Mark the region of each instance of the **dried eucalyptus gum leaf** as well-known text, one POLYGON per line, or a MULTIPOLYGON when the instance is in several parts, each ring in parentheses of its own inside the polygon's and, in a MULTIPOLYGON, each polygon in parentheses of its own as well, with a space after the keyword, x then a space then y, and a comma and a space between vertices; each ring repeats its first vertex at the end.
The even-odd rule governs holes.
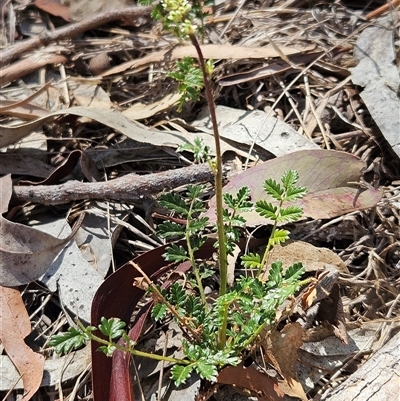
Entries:
MULTIPOLYGON (((246 111, 223 106, 217 106, 216 109, 218 123, 221 137, 240 144, 244 144, 248 146, 257 145, 276 156, 281 156, 297 150, 306 149, 319 149, 319 146, 310 141, 306 138, 298 134, 292 127, 260 110, 246 111)), ((192 124, 195 128, 199 129, 212 134, 212 127, 208 110, 206 108, 199 116, 199 118, 192 124)))
MULTIPOLYGON (((72 231, 62 237, 54 236, 29 226, 10 221, 0 215, 0 284, 4 286, 17 286, 27 284, 37 279, 48 271, 56 257, 74 236, 79 225, 72 231)), ((0 185, 3 193, 1 207, 3 213, 7 211, 8 207, 8 203, 11 197, 12 186, 11 175, 0 178, 0 185)), ((63 226, 67 223, 63 220, 63 226)))
POLYGON ((397 156, 400 157, 400 100, 398 96, 398 92, 400 87, 400 73, 399 68, 396 64, 396 54, 394 46, 394 29, 391 22, 390 17, 380 19, 378 23, 373 26, 366 28, 361 34, 356 43, 354 53, 355 58, 359 61, 357 67, 350 69, 354 83, 365 88, 360 94, 377 125, 397 156))
POLYGON ((348 273, 348 270, 345 264, 340 257, 331 250, 327 248, 320 247, 316 247, 313 245, 306 242, 290 240, 282 245, 274 246, 271 252, 270 259, 271 262, 278 260, 282 261, 284 269, 285 268, 297 262, 302 262, 308 272, 320 271, 324 269, 325 265, 332 265, 339 271, 348 273))

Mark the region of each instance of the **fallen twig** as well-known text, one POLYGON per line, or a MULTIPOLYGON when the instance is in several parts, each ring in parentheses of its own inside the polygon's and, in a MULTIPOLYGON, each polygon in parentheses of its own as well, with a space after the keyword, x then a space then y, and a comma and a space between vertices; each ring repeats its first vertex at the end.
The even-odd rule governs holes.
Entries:
POLYGON ((78 181, 69 181, 63 184, 58 185, 16 186, 13 189, 13 198, 18 201, 28 201, 48 205, 66 204, 72 201, 87 200, 110 200, 122 202, 130 202, 139 201, 156 195, 166 190, 170 190, 186 184, 198 182, 205 182, 213 180, 213 174, 208 164, 200 164, 173 170, 145 175, 140 176, 135 174, 130 174, 105 182, 86 183, 78 181))
POLYGON ((86 31, 116 20, 123 20, 130 21, 139 18, 144 18, 150 16, 151 7, 128 7, 130 8, 125 8, 104 12, 75 23, 69 24, 63 27, 50 32, 44 32, 37 36, 26 40, 21 41, 7 49, 3 51, 0 60, 0 67, 3 67, 26 52, 40 47, 59 40, 75 37, 80 34, 86 31))
POLYGON ((43 54, 39 57, 38 55, 34 55, 25 59, 16 62, 0 70, 0 85, 5 85, 12 82, 17 79, 21 78, 49 64, 54 64, 65 63, 68 59, 66 56, 58 54, 43 54))
POLYGON ((400 5, 400 0, 392 0, 383 5, 371 12, 367 14, 366 19, 366 20, 370 20, 374 18, 377 18, 385 13, 391 9, 393 9, 398 6, 400 5))

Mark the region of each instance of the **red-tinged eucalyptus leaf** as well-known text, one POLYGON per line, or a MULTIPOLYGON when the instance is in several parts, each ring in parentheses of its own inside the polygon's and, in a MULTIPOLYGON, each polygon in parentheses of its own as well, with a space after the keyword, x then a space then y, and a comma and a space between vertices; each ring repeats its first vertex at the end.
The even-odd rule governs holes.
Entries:
MULTIPOLYGON (((0 215, 0 284, 6 286, 17 286, 27 284, 38 279, 49 269, 53 261, 60 252, 74 236, 83 219, 83 213, 80 218, 72 230, 71 234, 64 238, 58 238, 31 227, 10 221, 0 215)), ((0 185, 3 196, 2 195, 1 208, 3 213, 7 211, 7 206, 12 194, 12 186, 11 175, 0 178, 0 185)))
POLYGON ((21 401, 27 401, 31 399, 40 386, 43 377, 44 361, 43 355, 36 353, 29 347, 25 344, 24 339, 31 331, 30 319, 23 302, 20 292, 16 289, 0 286, 0 340, 6 351, 8 356, 16 367, 22 379, 24 390, 24 395, 21 401))
MULTIPOLYGON (((235 176, 224 188, 224 192, 234 194, 245 185, 251 189, 251 198, 253 202, 264 200, 273 204, 278 203, 264 191, 263 184, 266 179, 271 178, 279 182, 283 173, 288 170, 296 170, 299 174, 299 180, 296 186, 305 186, 308 192, 305 197, 292 203, 303 208, 304 216, 316 219, 325 219, 332 218, 349 213, 353 211, 367 209, 375 206, 382 196, 382 191, 373 189, 359 189, 358 185, 354 184, 360 180, 365 163, 356 156, 343 152, 320 149, 316 150, 303 150, 270 160, 249 169, 235 176)), ((246 218, 248 226, 270 223, 253 210, 242 214, 246 218)), ((216 218, 215 211, 215 197, 210 200, 210 208, 205 215, 209 217, 211 222, 215 222, 216 218)))
POLYGON ((223 384, 234 385, 251 391, 259 395, 259 400, 278 401, 282 400, 284 396, 284 392, 278 387, 277 380, 270 377, 266 374, 259 371, 251 367, 235 366, 227 366, 217 375, 217 382, 223 384))

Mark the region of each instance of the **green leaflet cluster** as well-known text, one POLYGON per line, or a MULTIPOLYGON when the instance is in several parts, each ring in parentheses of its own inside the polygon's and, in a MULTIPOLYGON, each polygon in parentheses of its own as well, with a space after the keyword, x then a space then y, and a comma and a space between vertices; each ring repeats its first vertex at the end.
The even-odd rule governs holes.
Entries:
MULTIPOLYGON (((287 299, 295 293, 303 283, 300 279, 305 270, 301 262, 289 267, 284 274, 281 261, 272 264, 269 274, 268 280, 264 282, 257 278, 249 277, 240 277, 228 293, 218 298, 209 310, 198 298, 189 293, 179 283, 174 283, 168 292, 164 292, 165 297, 191 329, 195 330, 199 335, 200 339, 193 339, 190 343, 185 340, 183 344, 184 355, 191 362, 185 366, 175 365, 172 369, 172 377, 177 385, 185 382, 194 369, 201 377, 211 381, 215 380, 218 370, 227 365, 237 365, 241 361, 240 356, 241 352, 253 343, 266 327, 273 324, 277 308, 287 299), (224 349, 218 349, 218 330, 223 324, 226 319, 227 339, 224 349)), ((164 303, 159 303, 152 309, 152 316, 157 320, 163 319, 169 311, 164 303)))
MULTIPOLYGON (((225 294, 221 295, 212 303, 208 303, 203 288, 203 280, 213 274, 203 261, 196 260, 195 254, 205 242, 208 223, 208 218, 200 216, 205 210, 201 196, 204 191, 204 186, 188 186, 185 196, 169 193, 162 195, 159 203, 180 218, 179 222, 167 221, 159 225, 158 232, 161 237, 172 239, 185 239, 186 246, 173 243, 167 247, 164 256, 165 260, 178 263, 188 260, 191 264, 196 279, 189 290, 175 281, 167 291, 150 282, 148 291, 157 301, 152 310, 152 317, 159 322, 170 313, 177 320, 188 339, 182 342, 185 359, 179 360, 147 354, 146 356, 157 359, 162 358, 175 362, 172 371, 172 377, 177 385, 184 383, 193 371, 197 371, 202 378, 212 381, 216 380, 218 370, 227 365, 237 365, 241 360, 241 353, 255 342, 262 331, 268 326, 273 324, 278 307, 309 280, 300 280, 304 270, 302 263, 296 263, 284 270, 281 262, 274 262, 270 267, 267 281, 263 281, 258 277, 264 269, 268 254, 274 245, 284 242, 288 238, 289 232, 276 227, 278 223, 295 221, 301 217, 302 209, 296 206, 283 207, 286 202, 291 202, 300 198, 307 192, 303 187, 296 187, 299 175, 294 171, 288 171, 283 174, 280 184, 273 180, 265 180, 264 190, 277 201, 276 205, 263 201, 257 201, 254 206, 249 200, 250 192, 247 187, 241 188, 236 195, 224 194, 225 207, 223 211, 226 244, 228 252, 232 252, 234 246, 239 239, 246 222, 241 213, 248 211, 254 207, 257 212, 275 222, 264 254, 249 253, 241 257, 241 264, 248 269, 255 269, 256 277, 249 275, 238 278, 225 294)), ((124 323, 116 319, 102 319, 99 329, 109 340, 100 339, 93 334, 95 327, 72 326, 68 332, 53 337, 49 345, 55 346, 57 352, 68 352, 93 338, 103 344, 99 349, 107 355, 111 356, 115 349, 121 349, 136 355, 143 355, 129 339, 124 330, 124 323), (126 347, 120 347, 115 340, 122 336, 126 341, 126 347)), ((198 149, 202 157, 206 154, 198 149)))
MULTIPOLYGON (((303 264, 297 263, 288 267, 284 274, 281 262, 272 263, 267 281, 263 282, 258 277, 265 266, 268 254, 275 244, 283 243, 290 235, 287 230, 277 228, 277 224, 295 221, 301 217, 302 209, 296 206, 284 207, 284 203, 300 199, 306 192, 305 188, 296 186, 299 177, 295 171, 288 171, 283 174, 280 183, 270 179, 264 182, 264 190, 277 201, 277 205, 263 201, 256 201, 255 210, 261 215, 273 221, 274 225, 263 256, 253 253, 241 256, 241 263, 245 268, 256 269, 257 277, 240 277, 227 293, 219 296, 211 306, 207 304, 201 282, 204 277, 197 265, 194 253, 204 244, 206 237, 204 233, 209 220, 199 214, 204 210, 200 198, 204 188, 200 186, 189 186, 185 197, 175 194, 166 194, 161 197, 160 204, 185 219, 186 225, 173 222, 162 223, 159 227, 160 236, 167 238, 186 238, 186 246, 171 244, 164 255, 166 260, 175 262, 190 261, 197 280, 200 297, 189 294, 179 283, 174 283, 168 291, 160 291, 166 302, 159 302, 153 309, 152 316, 157 320, 161 320, 173 308, 188 328, 200 336, 193 338, 191 344, 185 343, 184 352, 190 363, 183 367, 176 364, 172 370, 172 376, 176 383, 183 383, 194 369, 205 379, 213 380, 219 368, 228 364, 236 365, 240 360, 239 356, 243 350, 254 342, 265 327, 273 323, 277 308, 304 284, 300 279, 304 271, 303 264), (224 347, 220 343, 221 329, 224 328, 224 347)), ((246 222, 241 213, 251 210, 254 206, 249 200, 250 192, 247 187, 242 187, 235 196, 225 193, 223 197, 226 207, 223 211, 225 230, 225 240, 228 252, 232 253, 233 248, 239 239, 246 222)), ((199 143, 194 145, 198 153, 204 156, 199 143)))

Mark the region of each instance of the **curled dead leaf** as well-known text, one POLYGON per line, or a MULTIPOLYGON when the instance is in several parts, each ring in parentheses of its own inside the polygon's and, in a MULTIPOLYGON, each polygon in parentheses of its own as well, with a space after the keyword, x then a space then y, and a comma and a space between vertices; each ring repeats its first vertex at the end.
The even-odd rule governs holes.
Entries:
POLYGON ((148 291, 149 287, 149 285, 146 280, 145 278, 141 277, 135 277, 133 282, 133 286, 134 286, 144 291, 148 291))
MULTIPOLYGON (((0 215, 0 284, 6 286, 17 286, 27 284, 38 279, 50 268, 52 262, 61 251, 74 236, 84 218, 84 214, 82 214, 69 235, 64 238, 58 238, 31 227, 10 221, 0 215)), ((0 178, 0 186, 4 192, 10 198, 2 200, 2 212, 4 213, 11 196, 11 190, 12 186, 11 175, 0 178)))

